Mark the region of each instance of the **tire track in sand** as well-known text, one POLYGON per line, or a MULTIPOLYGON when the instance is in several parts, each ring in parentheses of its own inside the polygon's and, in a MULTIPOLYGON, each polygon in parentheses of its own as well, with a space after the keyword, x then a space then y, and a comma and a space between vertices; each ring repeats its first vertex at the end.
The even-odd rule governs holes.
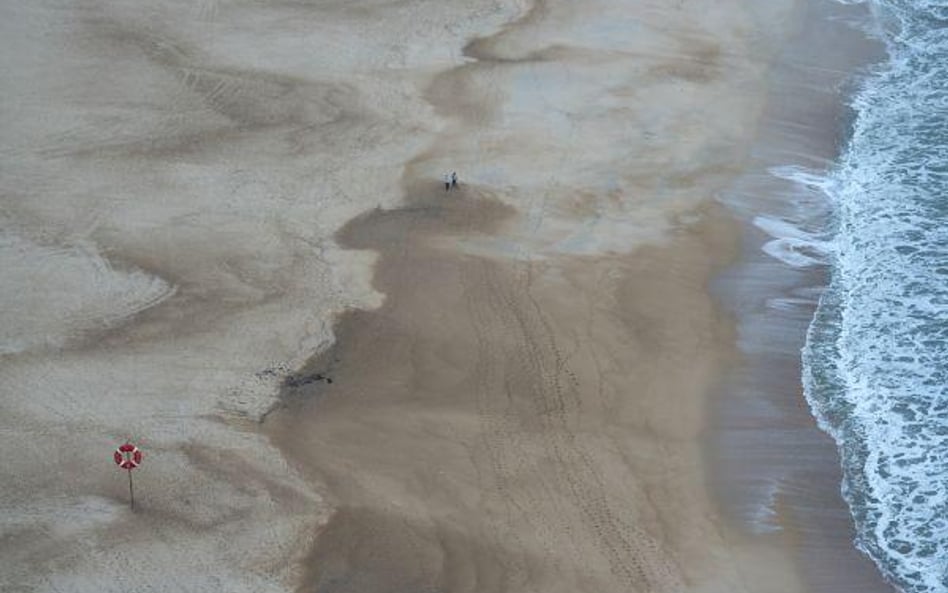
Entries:
MULTIPOLYGON (((607 561, 617 583, 638 591, 673 591, 684 587, 677 570, 656 539, 625 517, 634 509, 618 509, 608 499, 602 471, 574 430, 582 407, 580 385, 558 345, 551 321, 532 294, 534 271, 532 263, 514 263, 510 274, 488 262, 468 266, 463 281, 467 307, 477 336, 477 359, 473 385, 483 426, 482 436, 492 472, 492 490, 504 501, 508 514, 521 513, 539 542, 565 537, 573 548, 591 544, 607 561), (578 526, 568 521, 569 513, 544 513, 543 496, 565 500, 577 510, 582 522, 578 526), (543 490, 518 489, 514 484, 543 485, 543 490), (525 435, 536 437, 532 448, 525 435), (552 463, 544 463, 544 455, 551 455, 552 463), (543 474, 551 469, 554 480, 543 474)), ((523 537, 518 535, 515 542, 522 546, 523 537)))

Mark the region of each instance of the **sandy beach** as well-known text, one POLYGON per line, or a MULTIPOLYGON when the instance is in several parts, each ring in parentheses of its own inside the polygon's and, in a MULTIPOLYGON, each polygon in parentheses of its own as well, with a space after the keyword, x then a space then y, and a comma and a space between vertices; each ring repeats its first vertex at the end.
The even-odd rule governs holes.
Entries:
POLYGON ((759 249, 769 241, 753 224, 759 214, 780 218, 781 191, 760 182, 773 164, 819 166, 835 155, 838 129, 801 121, 835 122, 843 92, 803 92, 841 82, 874 51, 858 34, 837 38, 856 8, 830 10, 818 0, 543 1, 267 2, 41 2, 0 6, 2 37, 0 254, 6 279, 0 288, 0 588, 7 591, 445 591, 749 592, 886 591, 869 563, 849 547, 832 446, 814 427, 799 396, 799 341, 820 271, 776 267, 759 249), (129 437, 146 451, 130 510, 125 476, 111 462, 112 449, 129 437), (761 482, 783 484, 772 515, 753 515, 761 482), (841 55, 829 66, 799 51, 820 46, 802 33, 835 22, 815 36, 841 55), (783 451, 802 443, 807 458, 792 468, 766 435, 789 427, 783 451), (789 317, 771 317, 761 305, 787 294, 806 296, 789 317), (755 354, 769 322, 785 335, 772 357, 755 354), (445 192, 440 179, 457 170, 461 187, 445 192), (793 413, 757 415, 774 401, 793 413))

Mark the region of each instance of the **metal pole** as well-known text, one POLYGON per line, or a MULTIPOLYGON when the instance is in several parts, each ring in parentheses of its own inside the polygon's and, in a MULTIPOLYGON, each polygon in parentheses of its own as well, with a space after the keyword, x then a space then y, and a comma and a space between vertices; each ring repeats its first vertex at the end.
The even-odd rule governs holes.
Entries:
POLYGON ((129 486, 130 496, 130 507, 133 511, 134 507, 134 497, 133 493, 132 472, 130 467, 127 471, 128 473, 129 486))

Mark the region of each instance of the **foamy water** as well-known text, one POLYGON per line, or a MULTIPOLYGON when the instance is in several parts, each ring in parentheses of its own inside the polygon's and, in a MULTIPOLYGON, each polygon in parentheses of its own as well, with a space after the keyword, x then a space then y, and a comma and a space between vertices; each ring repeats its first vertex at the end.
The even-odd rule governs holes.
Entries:
POLYGON ((871 556, 889 579, 904 591, 918 593, 948 592, 948 382, 948 135, 945 131, 945 109, 948 105, 948 1, 875 1, 873 6, 890 58, 867 78, 853 101, 856 116, 849 145, 829 178, 813 181, 828 194, 835 207, 831 281, 810 329, 804 354, 806 394, 822 426, 836 438, 842 457, 844 476, 843 492, 855 518, 858 546, 871 556))

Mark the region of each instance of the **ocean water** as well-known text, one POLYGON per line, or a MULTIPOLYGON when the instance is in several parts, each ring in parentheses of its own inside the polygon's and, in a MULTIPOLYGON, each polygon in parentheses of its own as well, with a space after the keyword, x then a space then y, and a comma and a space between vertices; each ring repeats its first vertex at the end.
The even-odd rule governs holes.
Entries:
POLYGON ((887 578, 902 591, 916 593, 948 592, 948 0, 870 0, 879 35, 886 43, 889 59, 866 74, 852 100, 853 114, 851 137, 836 167, 825 177, 801 179, 804 184, 821 188, 832 205, 832 227, 824 245, 830 267, 830 284, 822 296, 804 348, 804 384, 808 400, 820 424, 838 443, 843 466, 843 493, 855 519, 857 546, 873 559, 887 578))

